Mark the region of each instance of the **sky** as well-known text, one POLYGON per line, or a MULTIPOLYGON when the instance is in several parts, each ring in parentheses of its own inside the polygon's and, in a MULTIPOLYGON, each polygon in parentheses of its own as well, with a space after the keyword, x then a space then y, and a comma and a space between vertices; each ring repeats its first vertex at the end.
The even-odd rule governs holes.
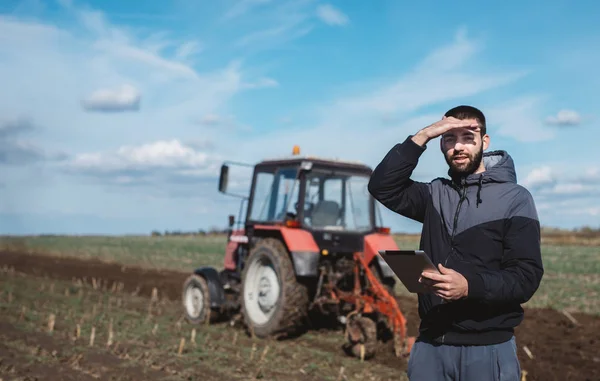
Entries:
MULTIPOLYGON (((446 110, 462 103, 480 108, 486 115, 492 150, 505 149, 515 160, 518 182, 532 192, 542 225, 565 228, 600 225, 600 162, 597 158, 600 136, 599 104, 600 70, 600 2, 580 2, 575 6, 565 1, 500 2, 493 4, 471 1, 453 2, 343 1, 289 0, 155 1, 3 0, 0 4, 0 218, 0 234, 147 234, 153 230, 193 230, 226 227, 228 214, 238 214, 239 200, 217 192, 219 168, 225 159, 253 163, 268 157, 289 155, 296 144, 303 154, 362 161, 374 168, 393 145, 441 118, 446 110)), ((447 167, 436 141, 431 143, 419 162, 413 178, 424 182, 446 174, 447 167)), ((384 223, 395 231, 419 232, 421 225, 382 208, 384 223)), ((232 186, 247 193, 247 174, 232 169, 232 186)))

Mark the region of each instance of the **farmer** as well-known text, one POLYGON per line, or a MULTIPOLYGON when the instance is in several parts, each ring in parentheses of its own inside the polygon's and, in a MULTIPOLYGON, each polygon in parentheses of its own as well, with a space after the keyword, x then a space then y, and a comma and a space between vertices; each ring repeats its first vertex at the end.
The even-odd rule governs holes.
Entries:
POLYGON ((373 172, 368 189, 377 200, 394 212, 423 224, 420 248, 426 252, 440 272, 422 272, 420 281, 428 287, 429 293, 419 295, 420 334, 410 354, 407 373, 410 381, 463 380, 519 380, 521 372, 513 330, 524 319, 521 304, 529 300, 539 286, 543 273, 540 243, 540 226, 535 205, 530 193, 517 183, 513 160, 506 151, 484 152, 490 144, 483 113, 472 106, 458 106, 448 111, 442 119, 420 130, 392 148, 373 172), (440 136, 440 148, 449 167, 449 179, 437 178, 430 182, 416 182, 411 176, 428 142, 440 136))

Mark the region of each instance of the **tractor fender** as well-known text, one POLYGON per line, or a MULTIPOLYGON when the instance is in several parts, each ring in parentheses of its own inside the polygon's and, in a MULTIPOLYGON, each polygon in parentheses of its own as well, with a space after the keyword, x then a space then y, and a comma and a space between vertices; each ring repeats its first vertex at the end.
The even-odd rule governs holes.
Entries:
POLYGON ((294 267, 297 276, 312 276, 316 277, 319 273, 318 268, 320 257, 320 252, 319 248, 310 232, 301 229, 278 226, 262 225, 256 225, 254 235, 258 237, 269 236, 280 238, 288 250, 290 254, 294 267))
POLYGON ((373 233, 365 236, 364 240, 365 242, 365 258, 369 264, 375 261, 380 270, 383 277, 386 278, 392 277, 395 275, 392 269, 378 253, 379 250, 398 250, 398 246, 392 237, 389 234, 373 233))
POLYGON ((211 308, 216 308, 221 307, 224 303, 225 299, 224 294, 224 290, 218 273, 216 269, 211 267, 200 267, 195 270, 194 273, 203 277, 204 277, 208 284, 209 291, 211 303, 211 308))

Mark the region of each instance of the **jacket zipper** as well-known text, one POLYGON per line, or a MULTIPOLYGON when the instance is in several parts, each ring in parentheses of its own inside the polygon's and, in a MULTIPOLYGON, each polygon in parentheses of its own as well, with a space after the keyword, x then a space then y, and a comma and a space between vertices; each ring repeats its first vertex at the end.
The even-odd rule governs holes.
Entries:
MULTIPOLYGON (((458 219, 459 214, 462 204, 466 198, 466 193, 467 187, 466 187, 464 178, 461 180, 460 197, 458 204, 456 208, 455 214, 453 222, 452 236, 451 237, 452 251, 454 251, 454 242, 458 219)), ((444 263, 444 267, 446 265, 448 260, 450 256, 447 256, 444 263)))
MULTIPOLYGON (((457 227, 458 217, 462 204, 466 198, 466 191, 467 187, 466 187, 464 178, 461 180, 460 197, 458 204, 456 208, 453 224, 452 236, 451 237, 452 253, 445 258, 444 265, 445 267, 450 256, 454 251, 454 244, 455 232, 457 227)), ((442 345, 445 341, 445 333, 441 339, 442 345)), ((442 304, 445 302, 442 298, 442 304)))

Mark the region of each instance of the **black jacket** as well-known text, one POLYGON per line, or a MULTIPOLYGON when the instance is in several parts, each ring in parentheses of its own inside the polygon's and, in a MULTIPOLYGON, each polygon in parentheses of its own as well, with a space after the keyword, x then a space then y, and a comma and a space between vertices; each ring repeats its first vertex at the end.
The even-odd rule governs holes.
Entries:
POLYGON ((468 281, 469 295, 461 300, 445 302, 434 294, 418 294, 421 339, 450 344, 480 345, 504 342, 512 337, 515 328, 523 319, 521 304, 529 300, 539 286, 543 273, 540 242, 540 226, 535 205, 531 194, 517 183, 513 160, 505 151, 485 152, 483 158, 486 171, 458 179, 437 178, 428 183, 414 181, 410 179, 421 155, 426 149, 413 142, 410 135, 403 143, 394 146, 375 169, 368 185, 369 192, 380 202, 391 210, 423 224, 420 248, 428 254, 434 264, 440 263, 462 274, 468 281))

